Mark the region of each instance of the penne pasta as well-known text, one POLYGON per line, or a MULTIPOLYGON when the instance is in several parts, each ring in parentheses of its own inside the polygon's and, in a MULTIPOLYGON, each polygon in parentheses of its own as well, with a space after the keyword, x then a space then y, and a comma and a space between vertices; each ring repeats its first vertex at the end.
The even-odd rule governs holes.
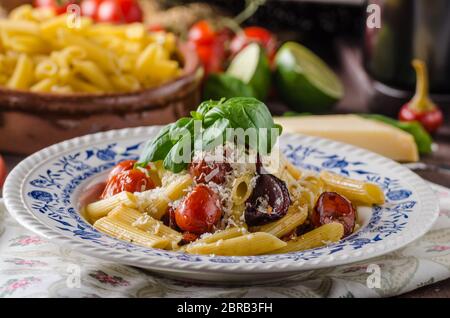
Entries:
POLYGON ((233 202, 236 205, 242 205, 250 196, 252 192, 253 187, 251 185, 252 180, 253 176, 249 174, 248 174, 237 178, 233 181, 231 193, 233 202))
POLYGON ((322 179, 326 186, 329 191, 333 191, 341 194, 348 198, 349 200, 358 202, 358 203, 370 205, 377 204, 383 204, 385 201, 384 194, 381 188, 375 184, 348 178, 326 171, 322 171, 320 174, 320 178, 322 179))
POLYGON ((182 234, 163 224, 162 222, 151 217, 147 214, 140 213, 138 210, 121 205, 117 207, 108 213, 108 217, 131 225, 151 234, 167 239, 171 241, 176 245, 182 238, 182 234))
POLYGON ((344 233, 344 228, 342 224, 335 222, 331 223, 325 224, 292 240, 288 241, 286 245, 277 250, 270 252, 275 254, 292 252, 305 250, 315 248, 326 245, 330 243, 339 241, 343 237, 344 233))
POLYGON ((151 234, 141 230, 128 224, 118 220, 107 217, 103 217, 94 223, 94 228, 116 238, 147 247, 152 248, 165 248, 170 243, 169 240, 151 234))
POLYGON ((33 63, 31 59, 25 54, 21 54, 17 62, 16 66, 12 75, 7 84, 8 88, 17 89, 25 89, 29 88, 32 82, 33 78, 33 63))
POLYGON ((94 222, 100 218, 105 216, 112 210, 118 206, 123 205, 127 207, 133 208, 137 208, 136 197, 132 193, 128 192, 121 192, 111 197, 91 203, 87 205, 85 210, 87 218, 92 222, 94 222))
POLYGON ((267 224, 251 230, 262 232, 266 232, 280 238, 290 233, 305 222, 308 216, 308 211, 306 206, 300 206, 297 204, 290 207, 287 214, 281 219, 267 224))
POLYGON ((202 243, 200 244, 191 244, 186 249, 186 253, 197 254, 207 254, 229 256, 239 256, 258 255, 270 252, 285 247, 286 243, 274 236, 270 234, 262 232, 257 232, 228 239, 222 240, 207 244, 202 243))

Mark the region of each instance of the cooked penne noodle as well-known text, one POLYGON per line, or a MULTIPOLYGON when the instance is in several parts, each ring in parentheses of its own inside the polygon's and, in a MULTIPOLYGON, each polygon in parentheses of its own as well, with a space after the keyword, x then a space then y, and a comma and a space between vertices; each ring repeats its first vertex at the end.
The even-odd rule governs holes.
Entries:
POLYGON ((344 233, 344 228, 342 224, 335 222, 331 223, 325 224, 292 240, 288 241, 287 245, 270 253, 286 253, 305 250, 315 248, 339 241, 343 237, 344 233))
POLYGON ((94 223, 94 228, 116 238, 147 247, 152 248, 165 248, 171 242, 168 240, 151 234, 130 225, 121 221, 107 217, 103 217, 94 223))
POLYGON ((233 203, 236 205, 240 205, 244 203, 250 196, 252 192, 252 188, 254 187, 251 186, 252 176, 249 174, 241 176, 235 179, 232 185, 232 189, 231 192, 233 203))
POLYGON ((255 231, 266 232, 280 238, 290 233, 305 222, 308 216, 308 211, 306 206, 300 206, 297 204, 290 207, 287 214, 281 219, 267 224, 256 228, 255 231))
POLYGON ((200 244, 191 244, 186 249, 186 253, 197 254, 208 254, 228 256, 239 256, 258 255, 271 252, 272 251, 280 249, 286 246, 286 243, 274 236, 270 234, 262 232, 257 232, 228 239, 222 240, 207 244, 202 243, 200 244))
POLYGON ((131 225, 140 229, 144 231, 160 237, 168 239, 172 241, 176 244, 182 239, 182 234, 176 231, 165 225, 160 221, 153 218, 147 214, 144 214, 135 209, 120 205, 108 213, 108 217, 131 225))
POLYGON ((203 237, 194 242, 196 243, 195 244, 199 243, 202 244, 207 244, 216 242, 220 240, 225 240, 236 237, 244 235, 249 233, 246 228, 240 227, 232 227, 227 229, 217 231, 217 232, 211 234, 203 237))
POLYGON ((372 205, 375 204, 383 204, 385 201, 384 194, 382 190, 379 186, 375 184, 348 178, 327 171, 323 171, 320 173, 320 177, 326 185, 327 189, 341 194, 348 198, 351 201, 355 201, 362 204, 372 205))
POLYGON ((100 218, 105 216, 112 210, 118 206, 121 205, 132 208, 137 208, 136 197, 132 193, 128 192, 122 192, 108 198, 91 203, 87 205, 85 211, 88 219, 93 222, 100 218))

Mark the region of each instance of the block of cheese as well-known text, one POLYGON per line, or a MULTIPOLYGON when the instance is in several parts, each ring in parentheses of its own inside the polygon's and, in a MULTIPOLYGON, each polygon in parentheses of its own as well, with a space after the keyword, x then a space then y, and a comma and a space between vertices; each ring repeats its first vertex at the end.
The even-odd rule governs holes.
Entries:
POLYGON ((350 144, 367 149, 397 161, 406 162, 410 162, 417 161, 419 158, 417 146, 412 135, 407 133, 402 130, 384 123, 372 120, 366 119, 356 115, 313 115, 311 116, 283 117, 275 117, 274 120, 283 126, 283 132, 289 132, 322 137, 350 144))

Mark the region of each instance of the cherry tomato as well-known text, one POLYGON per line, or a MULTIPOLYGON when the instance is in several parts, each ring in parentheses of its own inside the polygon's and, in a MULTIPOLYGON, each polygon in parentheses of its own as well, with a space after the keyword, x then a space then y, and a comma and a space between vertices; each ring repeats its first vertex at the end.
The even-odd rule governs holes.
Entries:
POLYGON ((355 225, 356 211, 348 199, 334 192, 323 192, 319 197, 312 213, 311 218, 311 222, 315 227, 332 222, 340 222, 344 227, 344 236, 350 235, 353 231, 355 225))
POLYGON ((209 45, 213 43, 216 37, 216 33, 208 21, 204 20, 201 20, 194 24, 190 29, 188 33, 188 40, 195 43, 199 45, 209 45))
POLYGON ((129 170, 133 169, 134 165, 136 162, 136 160, 124 160, 116 165, 111 171, 108 176, 108 181, 116 175, 123 171, 129 170))
POLYGON ((143 20, 143 13, 138 1, 134 0, 120 0, 119 2, 122 11, 123 17, 125 23, 142 22, 143 20))
POLYGON ((212 72, 219 72, 223 71, 223 64, 226 57, 226 49, 225 51, 226 44, 229 39, 229 33, 227 30, 215 31, 209 22, 205 20, 201 20, 193 25, 189 31, 188 36, 188 41, 194 45, 205 70, 205 75, 206 75, 212 72))
POLYGON ((118 1, 114 0, 105 0, 100 3, 96 14, 96 18, 97 22, 119 23, 123 21, 123 17, 120 6, 118 1))
POLYGON ((277 43, 276 37, 272 33, 266 29, 261 27, 254 26, 250 27, 244 28, 242 33, 236 35, 233 39, 230 45, 231 54, 234 55, 241 51, 244 47, 250 43, 255 42, 259 43, 265 50, 270 60, 272 61, 276 53, 277 43))
POLYGON ((81 14, 84 16, 89 17, 95 20, 96 20, 97 13, 99 5, 100 5, 103 0, 83 0, 81 3, 81 14))
POLYGON ((219 201, 219 196, 211 189, 205 185, 200 184, 196 186, 186 197, 180 205, 175 209, 175 219, 178 226, 181 230, 200 235, 206 232, 210 232, 213 230, 213 226, 217 224, 221 217, 222 213, 219 201))
POLYGON ((143 14, 141 9, 139 5, 136 0, 104 0, 99 4, 97 12, 96 17, 97 22, 122 23, 142 22, 143 14))
POLYGON ((109 179, 105 188, 101 196, 102 199, 109 197, 124 191, 131 192, 140 192, 151 189, 155 187, 153 181, 148 177, 147 177, 146 173, 138 169, 131 169, 122 171, 115 175, 110 179, 109 179))
POLYGON ((5 180, 7 173, 6 165, 2 157, 0 155, 0 189, 1 189, 5 180))
POLYGON ((50 8, 54 10, 57 15, 62 14, 66 12, 67 8, 70 4, 76 3, 78 1, 72 0, 34 0, 34 6, 38 8, 50 8))
POLYGON ((220 162, 207 163, 203 160, 192 162, 189 166, 189 171, 191 175, 197 183, 207 183, 211 181, 217 184, 221 184, 226 181, 225 177, 228 172, 231 171, 231 167, 228 163, 224 162, 220 163, 220 162))

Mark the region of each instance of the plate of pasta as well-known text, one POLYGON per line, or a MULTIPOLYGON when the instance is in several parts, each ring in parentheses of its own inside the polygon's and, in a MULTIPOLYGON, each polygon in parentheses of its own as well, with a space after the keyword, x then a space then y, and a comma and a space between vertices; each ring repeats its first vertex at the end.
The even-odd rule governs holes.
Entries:
POLYGON ((280 134, 283 128, 274 123, 267 107, 255 98, 236 98, 204 102, 188 117, 184 117, 169 125, 116 130, 84 136, 53 145, 27 158, 12 171, 6 180, 4 194, 7 209, 21 224, 46 237, 87 254, 119 263, 127 264, 186 279, 217 281, 256 282, 288 276, 304 271, 365 260, 396 250, 426 233, 438 216, 437 199, 428 185, 414 173, 397 163, 363 149, 321 138, 294 134, 280 134))

